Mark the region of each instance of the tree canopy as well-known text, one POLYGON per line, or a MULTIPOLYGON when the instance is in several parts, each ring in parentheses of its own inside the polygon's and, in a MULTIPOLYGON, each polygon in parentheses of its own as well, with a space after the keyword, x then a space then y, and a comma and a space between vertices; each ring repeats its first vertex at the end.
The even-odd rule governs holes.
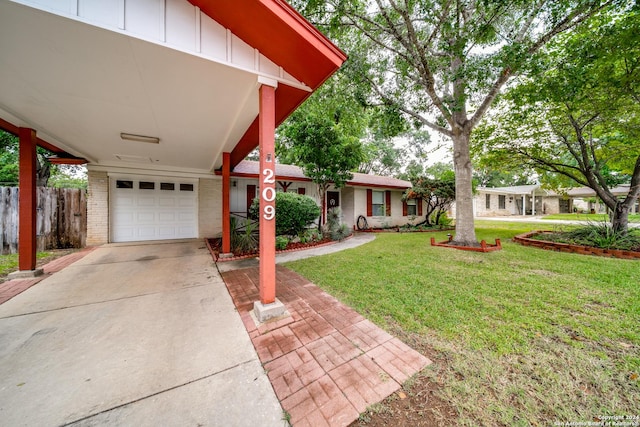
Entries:
MULTIPOLYGON (((47 160, 47 156, 51 154, 45 149, 38 147, 37 154, 37 185, 42 186, 76 188, 86 188, 87 184, 84 167, 75 165, 53 165, 47 160)), ((19 177, 19 141, 18 137, 0 129, 0 186, 14 186, 18 185, 19 177)))
POLYGON ((638 9, 626 12, 602 14, 580 30, 564 36, 551 46, 542 63, 546 65, 534 76, 524 79, 508 91, 495 114, 480 128, 475 142, 486 161, 519 167, 527 166, 538 171, 542 180, 553 187, 565 187, 584 186, 592 188, 612 212, 612 223, 615 230, 626 232, 628 211, 640 194, 640 17, 638 9), (630 184, 628 194, 620 200, 611 190, 619 184, 630 184))
POLYGON ((401 112, 418 128, 428 128, 453 141, 453 153, 456 176, 456 244, 477 245, 473 221, 472 168, 469 146, 471 132, 490 108, 500 91, 512 77, 535 69, 538 63, 536 56, 544 46, 558 35, 573 28, 607 7, 631 4, 612 0, 515 1, 385 0, 354 0, 300 1, 293 2, 315 25, 323 25, 349 54, 351 79, 362 88, 359 92, 366 103, 390 107, 401 112))

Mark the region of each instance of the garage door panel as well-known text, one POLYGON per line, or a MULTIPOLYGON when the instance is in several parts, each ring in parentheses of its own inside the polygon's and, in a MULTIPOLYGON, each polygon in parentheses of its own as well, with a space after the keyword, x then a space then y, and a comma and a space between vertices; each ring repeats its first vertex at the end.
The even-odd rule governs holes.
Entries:
POLYGON ((168 239, 175 238, 176 234, 176 228, 174 227, 159 227, 159 237, 163 239, 168 239))
POLYGON ((137 201, 137 205, 141 207, 154 207, 157 205, 157 201, 156 197, 150 196, 140 196, 137 201))
POLYGON ((172 207, 176 206, 176 202, 175 198, 171 197, 162 196, 158 201, 158 205, 162 207, 172 207))
POLYGON ((155 220, 156 215, 152 212, 138 212, 136 216, 139 223, 153 223, 155 220))
POLYGON ((155 238, 156 238, 157 234, 156 233, 156 228, 158 227, 152 226, 138 226, 137 228, 138 232, 138 236, 143 240, 151 240, 155 238))
POLYGON ((174 221, 176 220, 176 216, 174 212, 162 212, 158 214, 158 218, 160 222, 174 221))
POLYGON ((195 220, 195 216, 193 213, 187 212, 180 212, 179 214, 178 212, 178 217, 179 221, 184 222, 191 222, 195 220))
POLYGON ((152 178, 146 177, 141 181, 132 177, 112 180, 111 195, 112 241, 117 242, 147 240, 188 238, 197 237, 197 184, 164 177, 152 178))

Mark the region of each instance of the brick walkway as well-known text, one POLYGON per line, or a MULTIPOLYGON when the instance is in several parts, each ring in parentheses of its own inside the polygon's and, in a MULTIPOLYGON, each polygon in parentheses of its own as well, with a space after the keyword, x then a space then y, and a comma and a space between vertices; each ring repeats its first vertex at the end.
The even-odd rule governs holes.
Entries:
POLYGON ((40 276, 32 278, 7 280, 3 283, 0 283, 0 305, 28 289, 46 278, 52 274, 59 271, 82 258, 96 248, 94 246, 56 259, 43 266, 44 274, 40 276))
POLYGON ((259 299, 259 268, 250 268, 222 273, 224 280, 284 410, 288 412, 293 426, 345 426, 356 420, 367 407, 382 400, 396 391, 405 380, 431 363, 428 359, 376 326, 299 275, 283 267, 277 267, 277 297, 287 308, 291 316, 285 319, 266 323, 257 327, 251 315, 254 301, 259 299))

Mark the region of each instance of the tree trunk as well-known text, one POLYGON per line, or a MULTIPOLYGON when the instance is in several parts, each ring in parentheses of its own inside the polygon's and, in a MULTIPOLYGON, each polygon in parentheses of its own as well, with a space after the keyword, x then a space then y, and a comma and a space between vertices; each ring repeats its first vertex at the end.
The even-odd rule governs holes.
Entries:
POLYGON ((626 235, 628 231, 628 223, 629 207, 624 203, 617 203, 615 207, 611 212, 611 220, 612 228, 615 233, 619 233, 623 235, 626 235))
POLYGON ((454 152, 454 164, 456 196, 455 195, 456 209, 455 235, 453 242, 458 245, 465 246, 480 246, 475 235, 473 205, 472 180, 472 167, 470 157, 470 131, 462 131, 456 132, 453 138, 454 152))
POLYGON ((325 184, 319 184, 317 185, 318 193, 319 197, 321 201, 321 213, 319 218, 318 227, 318 231, 322 231, 324 223, 325 223, 326 207, 326 203, 325 198, 326 190, 327 188, 325 184))

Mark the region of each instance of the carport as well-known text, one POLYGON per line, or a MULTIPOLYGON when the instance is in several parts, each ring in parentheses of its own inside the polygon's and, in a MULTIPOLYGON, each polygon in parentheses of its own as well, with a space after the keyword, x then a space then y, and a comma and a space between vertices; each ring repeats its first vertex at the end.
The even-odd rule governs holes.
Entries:
MULTIPOLYGON (((260 147, 261 207, 260 305, 275 303, 275 256, 273 211, 275 183, 270 177, 275 162, 274 137, 275 127, 343 64, 345 55, 285 2, 274 0, 151 0, 143 2, 25 0, 0 2, 0 128, 20 136, 20 230, 19 245, 21 274, 35 274, 35 145, 53 150, 53 163, 88 163, 90 170, 119 174, 156 175, 191 178, 213 177, 216 170, 222 171, 220 216, 224 252, 230 251, 229 208, 230 170, 256 147, 260 147)), ((115 219, 104 211, 109 227, 115 219)))

